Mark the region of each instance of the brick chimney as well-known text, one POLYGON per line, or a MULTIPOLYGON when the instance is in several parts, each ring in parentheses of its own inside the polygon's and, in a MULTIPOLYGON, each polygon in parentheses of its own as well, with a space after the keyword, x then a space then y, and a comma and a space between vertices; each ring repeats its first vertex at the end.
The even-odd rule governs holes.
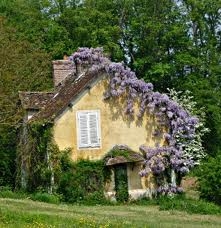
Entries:
POLYGON ((53 67, 53 74, 54 86, 56 86, 62 81, 66 78, 65 77, 71 73, 76 72, 76 68, 74 63, 72 61, 66 60, 54 60, 56 61, 52 61, 53 67))

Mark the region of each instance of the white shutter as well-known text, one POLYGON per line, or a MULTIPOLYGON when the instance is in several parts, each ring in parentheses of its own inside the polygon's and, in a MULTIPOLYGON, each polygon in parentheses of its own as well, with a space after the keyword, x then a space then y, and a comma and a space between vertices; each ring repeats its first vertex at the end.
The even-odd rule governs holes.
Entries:
POLYGON ((78 135, 79 147, 88 147, 89 145, 88 122, 88 117, 87 113, 81 112, 79 112, 78 115, 78 135))
POLYGON ((95 110, 96 111, 87 111, 83 110, 85 111, 78 111, 77 114, 77 118, 78 124, 77 122, 78 129, 77 134, 78 132, 78 147, 81 148, 99 147, 100 145, 100 115, 99 111, 95 110))
POLYGON ((96 112, 90 112, 89 114, 88 112, 89 129, 90 143, 91 147, 94 147, 99 146, 100 143, 98 142, 100 141, 99 138, 99 128, 98 121, 99 123, 98 117, 98 113, 96 112))

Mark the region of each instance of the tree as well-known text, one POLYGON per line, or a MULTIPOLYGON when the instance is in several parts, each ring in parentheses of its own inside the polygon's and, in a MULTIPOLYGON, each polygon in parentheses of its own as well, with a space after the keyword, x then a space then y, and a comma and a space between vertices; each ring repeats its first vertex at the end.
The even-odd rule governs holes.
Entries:
POLYGON ((123 53, 119 44, 121 35, 120 27, 119 27, 117 15, 112 13, 113 6, 109 1, 108 5, 107 2, 101 0, 97 1, 93 0, 84 1, 84 4, 80 5, 70 6, 63 10, 63 12, 57 19, 60 26, 64 27, 68 31, 69 37, 72 43, 72 51, 77 49, 79 47, 93 47, 102 46, 106 52, 110 55, 111 59, 118 60, 123 60, 123 53))
POLYGON ((211 130, 209 134, 206 135, 204 139, 206 143, 204 143, 206 149, 209 154, 214 155, 220 151, 221 144, 220 143, 221 138, 220 105, 220 75, 221 71, 220 58, 220 45, 221 17, 220 13, 221 7, 220 1, 214 0, 207 1, 190 0, 186 1, 180 1, 183 5, 183 9, 186 15, 189 28, 189 39, 191 42, 189 48, 189 53, 191 57, 190 61, 187 65, 188 69, 188 75, 180 79, 180 84, 176 87, 180 90, 184 90, 187 89, 193 92, 193 94, 196 99, 199 106, 204 106, 206 111, 206 125, 211 130))
POLYGON ((218 204, 221 204, 221 173, 220 169, 221 157, 220 152, 219 155, 214 158, 210 158, 204 162, 204 163, 200 168, 197 173, 199 182, 199 186, 200 196, 205 199, 214 202, 218 204))
POLYGON ((7 23, 12 27, 16 28, 16 34, 17 38, 21 40, 24 39, 30 42, 37 48, 42 49, 51 55, 53 59, 62 58, 64 52, 68 49, 70 45, 70 41, 68 37, 68 34, 64 27, 60 26, 51 15, 46 14, 47 10, 46 3, 48 1, 32 0, 15 0, 13 1, 4 1, 0 3, 0 15, 2 15, 7 19, 7 23))
POLYGON ((0 169, 0 185, 6 184, 9 185, 14 185, 15 169, 16 148, 17 136, 17 132, 23 117, 23 113, 19 104, 18 91, 24 90, 25 91, 50 89, 52 82, 50 67, 50 56, 43 51, 40 50, 26 40, 21 41, 17 38, 16 29, 9 27, 5 18, 0 18, 0 54, 2 57, 0 60, 0 152, 1 156, 0 169))
POLYGON ((9 186, 14 187, 15 182, 14 179, 15 179, 16 165, 15 160, 16 162, 16 155, 15 151, 16 145, 16 129, 12 127, 5 125, 0 124, 0 158, 1 156, 0 165, 0 186, 9 186))

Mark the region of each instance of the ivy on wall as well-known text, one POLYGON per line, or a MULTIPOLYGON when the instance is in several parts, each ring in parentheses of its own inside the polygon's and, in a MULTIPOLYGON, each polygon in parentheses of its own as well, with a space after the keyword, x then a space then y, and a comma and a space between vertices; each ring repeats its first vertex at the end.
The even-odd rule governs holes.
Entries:
POLYGON ((128 189, 128 185, 127 168, 127 164, 119 164, 114 166, 114 172, 115 182, 116 200, 119 202, 124 202, 128 201, 129 197, 128 189))
POLYGON ((62 174, 59 185, 58 189, 58 193, 62 194, 64 201, 72 203, 76 202, 79 203, 83 202, 88 204, 101 203, 105 201, 104 192, 104 187, 106 182, 110 179, 111 171, 105 165, 103 160, 96 161, 82 160, 75 162, 71 161, 66 155, 65 163, 63 159, 62 166, 62 174))
POLYGON ((29 191, 43 190, 50 193, 54 192, 58 181, 58 177, 60 172, 60 160, 61 154, 57 146, 53 142, 53 124, 49 123, 35 122, 36 123, 28 124, 24 123, 23 127, 20 133, 20 140, 17 151, 17 187, 25 189, 29 191))
POLYGON ((64 201, 73 203, 75 202, 99 203, 106 201, 104 197, 104 184, 110 179, 111 171, 105 165, 103 160, 97 161, 92 161, 82 160, 77 162, 73 162, 70 157, 71 149, 60 151, 53 141, 53 124, 49 123, 36 122, 29 124, 25 124, 20 134, 20 141, 17 152, 18 153, 17 160, 17 188, 23 188, 23 189, 31 192, 40 191, 51 193, 60 193, 64 201))

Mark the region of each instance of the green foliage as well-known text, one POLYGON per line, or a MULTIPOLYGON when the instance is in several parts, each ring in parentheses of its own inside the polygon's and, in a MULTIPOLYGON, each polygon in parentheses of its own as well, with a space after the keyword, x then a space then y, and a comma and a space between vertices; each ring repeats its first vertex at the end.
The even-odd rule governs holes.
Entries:
POLYGON ((205 161, 203 165, 201 165, 197 171, 197 173, 199 181, 199 189, 201 198, 214 202, 220 205, 221 205, 221 171, 220 167, 221 161, 221 154, 219 154, 215 157, 212 157, 207 160, 209 161, 205 161))
POLYGON ((97 191, 90 193, 75 203, 86 205, 110 205, 113 204, 104 197, 104 192, 100 191, 97 191))
POLYGON ((121 36, 121 32, 119 24, 118 16, 113 13, 113 1, 110 5, 103 1, 87 0, 82 3, 84 4, 73 7, 65 7, 62 12, 60 17, 58 18, 58 22, 60 26, 65 28, 68 33, 68 37, 71 41, 72 48, 71 52, 79 47, 91 47, 104 46, 105 52, 109 54, 112 59, 119 60, 123 60, 123 52, 119 43, 121 36))
POLYGON ((185 211, 190 214, 221 214, 221 207, 218 206, 212 203, 209 203, 205 201, 201 200, 197 200, 189 199, 185 198, 185 196, 176 196, 174 197, 161 197, 158 199, 157 200, 160 210, 174 210, 185 211))
POLYGON ((125 164, 119 164, 121 165, 117 165, 114 167, 115 173, 115 182, 116 200, 119 202, 124 202, 128 201, 129 197, 128 188, 128 184, 127 169, 127 165, 125 164))
POLYGON ((35 123, 29 127, 29 136, 31 140, 29 140, 29 143, 33 145, 29 146, 33 149, 32 150, 26 152, 30 153, 30 163, 28 169, 29 169, 28 174, 29 172, 28 183, 28 188, 31 192, 38 188, 42 188, 46 189, 50 185, 50 181, 51 171, 48 167, 49 161, 47 158, 47 154, 49 149, 48 147, 50 144, 52 137, 52 130, 50 125, 48 125, 40 123, 35 123))
POLYGON ((160 210, 169 211, 173 210, 173 211, 177 210, 178 211, 184 211, 188 213, 189 214, 196 214, 211 215, 216 214, 221 215, 221 207, 216 205, 217 204, 207 202, 207 201, 195 199, 188 198, 183 194, 179 195, 172 196, 162 196, 158 198, 148 199, 150 198, 144 198, 136 201, 132 201, 130 204, 146 206, 153 206, 158 205, 160 210))
POLYGON ((121 156, 126 158, 127 160, 132 161, 131 154, 135 153, 129 150, 123 149, 125 150, 118 149, 116 148, 115 150, 115 148, 111 150, 106 154, 104 159, 106 160, 107 158, 121 156))
POLYGON ((16 156, 15 149, 16 145, 16 141, 11 139, 16 139, 16 132, 14 128, 9 126, 1 126, 0 124, 0 158, 1 156, 0 163, 0 186, 8 186, 6 185, 13 187, 14 185, 15 179, 14 175, 16 167, 15 164, 16 156))
POLYGON ((20 199, 31 199, 35 201, 47 202, 48 203, 58 204, 60 201, 60 196, 56 194, 50 194, 45 192, 41 192, 39 191, 31 194, 23 191, 14 191, 9 187, 5 186, 7 187, 2 186, 1 188, 0 186, 0 198, 20 199))
POLYGON ((19 199, 23 199, 28 197, 28 194, 24 192, 20 191, 12 191, 11 187, 3 186, 1 187, 0 188, 0 198, 4 198, 19 199))
POLYGON ((77 203, 98 204, 106 202, 104 195, 104 187, 105 181, 110 178, 110 172, 105 166, 103 161, 92 161, 82 160, 75 163, 73 161, 71 165, 71 162, 66 158, 62 160, 62 168, 61 166, 62 173, 59 184, 58 189, 59 194, 62 194, 64 201, 72 203, 77 202, 77 203))
POLYGON ((38 192, 34 193, 30 195, 30 199, 34 200, 35 201, 39 201, 49 203, 56 204, 60 203, 60 196, 53 194, 49 194, 45 192, 38 192))
POLYGON ((31 0, 33 1, 25 0, 15 0, 8 3, 0 2, 0 16, 3 15, 7 20, 9 25, 15 29, 16 36, 18 40, 26 40, 42 50, 44 50, 49 53, 55 58, 61 58, 66 48, 70 43, 67 35, 67 31, 51 18, 48 17, 42 12, 47 11, 44 7, 44 3, 37 0, 31 0))
POLYGON ((52 142, 52 123, 36 122, 28 125, 25 125, 20 134, 20 142, 18 147, 17 158, 18 167, 17 168, 17 186, 25 189, 31 192, 36 191, 36 189, 47 191, 49 193, 55 192, 59 179, 61 172, 61 157, 63 153, 59 151, 58 147, 52 142))
POLYGON ((54 205, 46 203, 40 203, 27 200, 0 199, 1 204, 0 215, 0 227, 14 227, 41 228, 70 227, 74 228, 105 227, 111 228, 120 227, 189 227, 197 227, 201 228, 206 227, 220 227, 221 223, 221 219, 220 216, 215 215, 210 215, 210 216, 190 214, 187 216, 186 212, 178 211, 166 212, 168 211, 159 211, 157 206, 124 205, 112 206, 106 206, 98 205, 94 206, 76 205, 54 205))
POLYGON ((206 78, 201 78, 201 76, 195 76, 189 76, 186 80, 181 83, 183 89, 187 89, 191 91, 194 97, 197 102, 197 107, 199 111, 201 107, 205 107, 204 112, 205 110, 205 126, 210 130, 203 138, 203 145, 209 155, 214 156, 220 151, 221 147, 221 110, 219 105, 221 96, 220 89, 216 86, 219 84, 219 80, 213 82, 214 76, 206 78))
POLYGON ((0 164, 0 185, 8 185, 15 186, 16 166, 16 148, 18 128, 21 126, 21 120, 24 114, 21 108, 18 91, 22 91, 43 90, 50 87, 52 81, 51 79, 49 55, 45 52, 36 47, 31 43, 24 39, 20 40, 17 37, 17 32, 15 28, 8 25, 6 19, 0 16, 0 54, 3 58, 0 58, 0 155, 1 159, 0 164))

